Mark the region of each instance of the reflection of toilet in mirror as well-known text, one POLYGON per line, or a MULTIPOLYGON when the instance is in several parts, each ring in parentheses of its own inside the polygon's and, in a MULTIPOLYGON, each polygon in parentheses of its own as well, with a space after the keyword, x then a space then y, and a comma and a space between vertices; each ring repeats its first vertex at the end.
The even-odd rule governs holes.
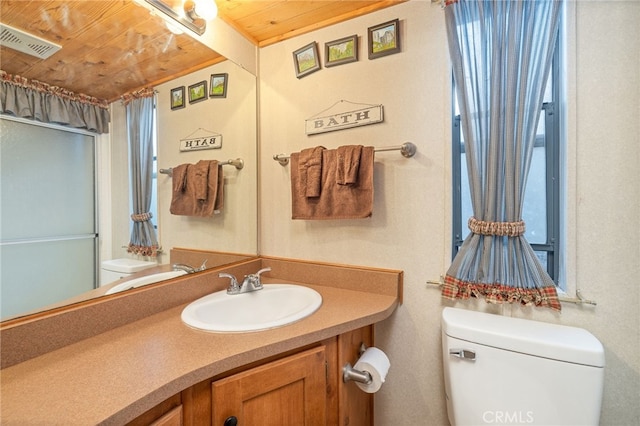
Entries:
POLYGON ((445 388, 448 416, 452 425, 513 424, 548 425, 599 425, 603 391, 605 358, 602 344, 590 333, 583 329, 446 307, 442 314, 442 338, 445 388))
POLYGON ((121 259, 116 259, 101 261, 100 287, 123 278, 129 277, 135 273, 149 268, 157 266, 156 262, 125 258, 119 258, 121 259))

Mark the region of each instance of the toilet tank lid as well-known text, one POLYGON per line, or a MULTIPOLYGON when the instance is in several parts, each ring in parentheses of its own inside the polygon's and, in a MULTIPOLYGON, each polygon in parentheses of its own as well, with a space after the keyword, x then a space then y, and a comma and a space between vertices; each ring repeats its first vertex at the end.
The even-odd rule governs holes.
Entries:
POLYGON ((119 258, 121 259, 104 260, 101 264, 102 269, 123 273, 133 273, 141 271, 150 267, 157 266, 157 263, 152 261, 144 261, 135 259, 125 258, 119 258))
POLYGON ((501 349, 562 361, 597 367, 605 367, 604 349, 600 341, 588 331, 580 328, 509 317, 467 310, 447 307, 442 311, 442 330, 447 336, 501 349))

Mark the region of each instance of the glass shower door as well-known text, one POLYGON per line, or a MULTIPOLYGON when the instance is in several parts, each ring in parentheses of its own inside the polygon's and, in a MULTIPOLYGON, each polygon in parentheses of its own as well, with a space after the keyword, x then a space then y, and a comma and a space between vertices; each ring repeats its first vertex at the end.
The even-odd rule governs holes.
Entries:
POLYGON ((87 133, 33 124, 20 120, 0 118, 0 273, 1 307, 0 316, 4 319, 46 307, 96 287, 97 263, 96 150, 95 137, 87 133))

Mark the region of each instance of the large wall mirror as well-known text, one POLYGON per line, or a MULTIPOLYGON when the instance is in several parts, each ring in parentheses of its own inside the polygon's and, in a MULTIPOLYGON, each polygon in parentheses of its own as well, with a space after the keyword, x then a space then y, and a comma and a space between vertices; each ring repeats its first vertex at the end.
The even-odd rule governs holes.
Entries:
MULTIPOLYGON (((242 59, 235 62, 228 37, 221 51, 225 51, 226 60, 206 41, 212 37, 205 35, 198 42, 211 52, 211 57, 219 58, 211 64, 155 84, 157 100, 156 114, 158 134, 157 159, 158 168, 171 168, 186 163, 195 163, 201 159, 223 161, 240 158, 245 162, 242 169, 224 165, 224 207, 219 214, 207 218, 172 215, 169 211, 172 193, 172 176, 165 174, 157 174, 158 237, 163 249, 158 262, 165 264, 170 263, 169 254, 171 249, 176 247, 206 251, 229 252, 251 256, 257 254, 257 131, 256 78, 243 61, 247 54, 247 45, 240 46, 242 59), (221 134, 222 146, 216 149, 180 151, 181 140, 200 134, 221 134), (228 79, 225 97, 208 97, 213 74, 225 74, 228 79), (189 86, 205 81, 207 92, 205 99, 198 102, 190 102, 188 92, 189 86), (172 89, 185 87, 185 106, 179 109, 171 108, 170 100, 172 89)), ((125 248, 129 241, 130 227, 128 160, 125 111, 121 101, 112 99, 110 133, 98 137, 96 146, 99 202, 98 209, 100 241, 98 250, 101 259, 129 257, 125 248)), ((23 312, 0 312, 3 321, 102 296, 104 292, 100 288, 79 293, 42 306, 31 306, 23 312)), ((139 30, 138 47, 146 42, 153 43, 155 48, 163 43, 158 34, 165 34, 164 46, 171 46, 175 37, 158 17, 152 16, 145 25, 157 25, 152 39, 139 30)), ((31 265, 46 265, 54 255, 46 251, 38 257, 28 260, 31 265)), ((143 73, 150 63, 141 61, 137 69, 135 61, 126 65, 129 74, 143 73)), ((87 30, 105 33, 105 22, 87 30)), ((3 275, 2 292, 14 283, 5 282, 3 275)), ((20 76, 24 71, 17 70, 4 70, 20 76)), ((3 9, 3 24, 10 14, 3 9)), ((121 28, 131 38, 132 32, 128 28, 121 28)), ((9 257, 2 255, 0 261, 12 261, 9 257)), ((51 290, 54 294, 56 282, 50 282, 51 290)), ((30 291, 25 291, 23 297, 30 298, 30 291)), ((29 287, 23 282, 17 285, 29 287)), ((117 30, 111 27, 110 34, 117 30)), ((74 267, 72 262, 66 266, 74 267)))

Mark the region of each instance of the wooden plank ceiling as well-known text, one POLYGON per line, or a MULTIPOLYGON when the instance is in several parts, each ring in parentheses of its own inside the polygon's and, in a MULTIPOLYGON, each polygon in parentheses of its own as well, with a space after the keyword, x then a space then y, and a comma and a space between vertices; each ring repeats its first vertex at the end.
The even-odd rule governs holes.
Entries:
MULTIPOLYGON (((112 101, 125 93, 145 87, 156 85, 225 60, 226 59, 186 34, 176 35, 170 32, 160 17, 150 14, 148 10, 129 0, 0 0, 0 22, 60 45, 62 49, 46 59, 41 59, 4 47, 0 47, 0 68, 5 72, 99 98, 112 101)), ((407 0, 301 1, 246 0, 216 0, 219 10, 218 16, 256 45, 262 47, 326 26, 406 1, 407 0)))

